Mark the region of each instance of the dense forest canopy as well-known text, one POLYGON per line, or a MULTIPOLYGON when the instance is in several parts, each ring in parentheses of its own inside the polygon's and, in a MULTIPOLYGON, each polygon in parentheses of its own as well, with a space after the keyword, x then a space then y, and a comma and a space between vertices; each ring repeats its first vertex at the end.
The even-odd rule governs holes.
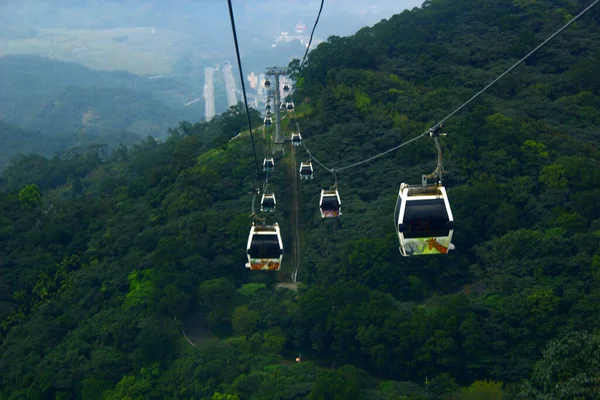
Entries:
MULTIPOLYGON (((109 152, 98 146, 78 148, 53 159, 36 156, 18 157, 2 174, 5 191, 0 194, 0 399, 426 399, 600 399, 600 283, 600 155, 597 130, 600 105, 600 9, 595 8, 445 124, 445 182, 455 218, 455 251, 446 256, 402 258, 391 219, 400 182, 416 183, 436 166, 433 142, 423 138, 389 156, 338 175, 344 214, 339 221, 322 221, 318 211, 318 192, 334 183, 334 176, 316 166, 316 178, 299 186, 301 259, 298 292, 274 287, 287 278, 289 264, 279 274, 253 273, 244 268, 255 163, 241 105, 209 123, 180 123, 162 144, 150 138, 130 149, 120 147, 109 152)), ((434 0, 346 37, 332 37, 310 53, 293 95, 304 140, 315 156, 329 166, 342 167, 392 147, 427 130, 589 4, 579 1, 545 0, 530 1, 434 0)), ((276 168, 268 183, 278 197, 278 208, 272 219, 282 225, 286 262, 291 264, 293 191, 290 176, 306 153, 288 151, 275 157, 276 168)), ((254 129, 260 158, 269 137, 254 129)), ((251 112, 253 127, 261 123, 259 113, 251 112)))

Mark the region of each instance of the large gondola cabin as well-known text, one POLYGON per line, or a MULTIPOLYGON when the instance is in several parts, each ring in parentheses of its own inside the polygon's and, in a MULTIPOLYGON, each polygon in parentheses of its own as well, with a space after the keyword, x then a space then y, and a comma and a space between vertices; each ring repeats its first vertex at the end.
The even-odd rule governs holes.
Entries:
POLYGON ((273 226, 255 225, 254 222, 249 235, 247 246, 247 251, 248 263, 246 263, 246 267, 252 270, 265 270, 276 271, 280 269, 283 256, 283 248, 279 225, 276 222, 273 226))
POLYGON ((400 187, 398 199, 399 207, 397 207, 397 230, 400 246, 400 251, 403 256, 439 254, 446 254, 455 247, 451 243, 454 225, 454 220, 445 188, 437 185, 424 187, 416 186, 412 187, 403 183, 400 187))

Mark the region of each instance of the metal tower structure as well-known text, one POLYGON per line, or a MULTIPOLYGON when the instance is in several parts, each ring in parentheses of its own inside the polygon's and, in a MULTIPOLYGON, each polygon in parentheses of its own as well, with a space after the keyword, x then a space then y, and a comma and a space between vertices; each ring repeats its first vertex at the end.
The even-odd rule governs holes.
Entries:
POLYGON ((268 67, 265 74, 267 76, 273 76, 275 81, 274 90, 274 102, 273 106, 275 117, 275 128, 276 126, 275 134, 274 143, 279 144, 285 143, 281 129, 281 119, 280 106, 281 102, 280 93, 280 82, 279 77, 282 75, 287 75, 287 67, 268 67))

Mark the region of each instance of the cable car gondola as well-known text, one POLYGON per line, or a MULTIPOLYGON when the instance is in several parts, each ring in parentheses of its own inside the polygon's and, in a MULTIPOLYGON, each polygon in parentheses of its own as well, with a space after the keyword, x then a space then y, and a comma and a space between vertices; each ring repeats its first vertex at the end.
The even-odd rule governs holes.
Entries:
POLYGON ((276 203, 275 195, 271 193, 263 193, 261 201, 260 211, 263 212, 273 212, 275 211, 276 203))
POLYGON ((265 79, 264 83, 264 87, 268 89, 271 87, 271 83, 269 79, 265 79))
POLYGON ((265 116, 268 118, 270 118, 272 115, 271 111, 267 110, 265 113, 265 116))
POLYGON ((257 225, 253 224, 249 236, 247 244, 247 252, 248 262, 245 266, 252 270, 262 270, 279 271, 283 256, 283 248, 279 225, 276 222, 273 226, 257 225))
POLYGON ((313 170, 312 163, 310 162, 306 162, 308 163, 301 162, 300 169, 299 168, 300 179, 303 180, 313 179, 313 170))
POLYGON ((280 110, 283 111, 285 111, 287 108, 287 104, 285 102, 281 102, 280 106, 280 110))
POLYGON ((265 107, 266 110, 269 111, 271 110, 271 106, 268 102, 265 107))
POLYGON ((301 144, 302 138, 300 133, 299 132, 297 133, 292 133, 291 139, 292 145, 297 146, 298 146, 301 144))
POLYGON ((286 104, 286 108, 288 112, 294 111, 294 104, 293 102, 289 102, 286 104))
POLYGON ((447 254, 449 250, 453 250, 455 246, 451 243, 454 227, 454 221, 447 194, 442 182, 442 176, 444 172, 441 146, 438 137, 447 135, 439 132, 443 128, 441 124, 429 130, 429 136, 434 139, 438 155, 437 166, 434 172, 429 175, 422 175, 422 186, 410 186, 404 183, 400 186, 394 219, 400 245, 399 249, 403 256, 438 254, 447 254), (431 185, 426 184, 428 179, 435 179, 435 183, 431 185))
POLYGON ((272 119, 269 117, 265 117, 264 120, 264 124, 267 128, 268 127, 272 126, 272 119))
POLYGON ((342 214, 341 211, 341 202, 337 188, 333 190, 328 190, 322 189, 321 193, 320 204, 320 210, 322 218, 329 218, 338 217, 342 214))
POLYGON ((440 186, 411 187, 403 182, 400 187, 398 200, 399 204, 399 209, 397 221, 397 231, 400 244, 400 251, 403 256, 437 254, 446 254, 455 247, 451 244, 454 225, 454 221, 445 188, 440 186))
POLYGON ((274 159, 272 158, 265 158, 263 162, 263 171, 271 172, 274 168, 274 159))
POLYGON ((290 89, 289 86, 290 85, 284 84, 283 89, 284 92, 287 93, 288 93, 290 89))

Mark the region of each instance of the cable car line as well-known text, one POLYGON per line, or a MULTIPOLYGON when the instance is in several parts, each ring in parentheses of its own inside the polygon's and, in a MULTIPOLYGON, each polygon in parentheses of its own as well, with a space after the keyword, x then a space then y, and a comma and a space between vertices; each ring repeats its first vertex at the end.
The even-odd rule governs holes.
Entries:
POLYGON ((310 46, 312 42, 314 33, 319 21, 320 16, 324 5, 324 0, 321 0, 320 8, 317 17, 313 26, 309 40, 309 42, 302 60, 300 64, 300 72, 310 49, 310 46))
POLYGON ((592 4, 587 7, 550 36, 535 48, 509 68, 463 104, 439 122, 436 126, 441 124, 451 117, 467 105, 494 84, 519 65, 525 60, 533 54, 578 19, 597 4, 600 0, 595 0, 592 4))
POLYGON ((275 271, 279 270, 282 262, 284 252, 279 224, 266 225, 264 217, 259 222, 254 210, 256 195, 260 191, 261 183, 260 174, 253 135, 250 114, 248 105, 240 54, 235 22, 231 0, 228 0, 228 5, 237 59, 241 82, 248 125, 251 139, 258 185, 253 191, 254 193, 252 203, 252 215, 255 220, 252 224, 247 243, 247 260, 246 267, 252 270, 264 270, 275 271))
MULTIPOLYGON (((394 213, 395 228, 400 244, 399 251, 405 256, 424 254, 446 254, 455 247, 451 242, 454 228, 454 220, 446 192, 442 184, 443 167, 442 162, 442 152, 439 140, 444 122, 456 114, 572 24, 596 5, 600 0, 596 0, 547 38, 541 43, 435 125, 425 132, 400 144, 373 156, 339 168, 329 168, 313 156, 303 139, 293 103, 291 107, 286 102, 286 110, 291 112, 297 129, 295 145, 299 140, 310 158, 326 170, 334 175, 335 181, 333 190, 321 189, 320 209, 322 218, 338 217, 342 214, 340 197, 337 188, 337 173, 371 161, 409 144, 427 135, 434 139, 438 155, 437 167, 432 174, 422 176, 421 186, 411 186, 405 183, 401 183, 394 213), (428 184, 428 179, 435 179, 434 184, 428 184)), ((247 267, 253 270, 279 270, 283 254, 280 230, 278 223, 268 227, 264 223, 258 226, 253 223, 249 236, 247 249, 248 261, 247 267)), ((231 2, 228 0, 233 32, 249 127, 252 141, 259 184, 260 178, 251 129, 250 115, 247 102, 231 2)), ((310 40, 299 69, 300 75, 308 54, 314 33, 324 4, 322 0, 318 15, 312 30, 310 40)), ((298 257, 296 253, 296 267, 298 267, 298 257)))
POLYGON ((241 82, 245 108, 246 110, 247 121, 251 140, 255 164, 256 176, 258 187, 260 187, 261 180, 260 178, 260 174, 254 139, 252 130, 250 114, 248 105, 244 79, 242 68, 240 55, 234 16, 233 11, 232 5, 232 1, 228 0, 228 5, 231 24, 235 47, 237 59, 238 66, 241 82))
MULTIPOLYGON (((516 62, 482 89, 465 102, 460 106, 450 113, 426 132, 401 144, 376 155, 352 164, 338 168, 328 168, 315 158, 308 149, 303 138, 302 142, 304 147, 307 152, 315 161, 318 164, 327 171, 333 173, 338 170, 338 172, 358 166, 373 160, 387 154, 429 134, 433 131, 438 128, 447 120, 453 116, 496 83, 524 61, 536 52, 587 12, 597 4, 600 0, 596 0, 570 20, 522 58, 516 62)), ((300 128, 296 119, 296 127, 300 133, 300 128)))

